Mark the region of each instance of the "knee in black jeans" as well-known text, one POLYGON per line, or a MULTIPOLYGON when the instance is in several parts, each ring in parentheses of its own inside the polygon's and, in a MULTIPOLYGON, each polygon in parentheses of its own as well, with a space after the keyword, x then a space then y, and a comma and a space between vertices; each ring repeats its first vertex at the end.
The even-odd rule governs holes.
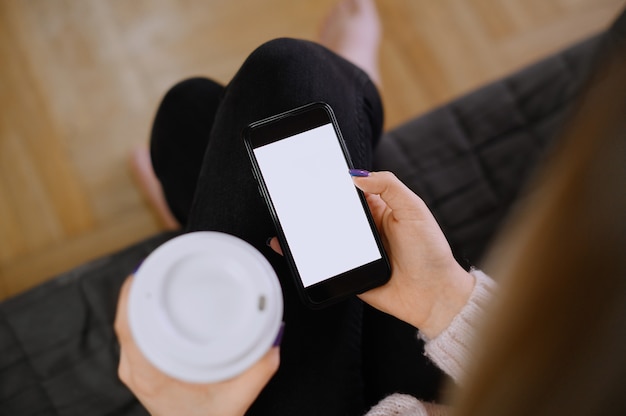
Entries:
POLYGON ((162 186, 169 207, 176 218, 182 225, 186 224, 213 122, 224 88, 215 82, 205 78, 196 77, 183 80, 171 88, 163 98, 155 117, 151 133, 150 150, 153 168, 162 186))
POLYGON ((255 95, 251 104, 240 102, 241 107, 245 108, 250 115, 249 123, 316 101, 326 102, 333 108, 354 163, 360 167, 369 168, 371 161, 372 150, 381 134, 383 121, 383 112, 380 97, 377 90, 365 72, 321 45, 309 41, 287 38, 280 38, 264 43, 252 52, 235 77, 229 87, 228 95, 246 96, 246 90, 253 90, 255 95))

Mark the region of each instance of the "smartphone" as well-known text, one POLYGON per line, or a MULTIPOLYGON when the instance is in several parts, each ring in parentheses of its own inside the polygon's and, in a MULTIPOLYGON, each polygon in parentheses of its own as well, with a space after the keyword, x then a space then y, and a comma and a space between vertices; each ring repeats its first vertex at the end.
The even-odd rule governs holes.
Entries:
POLYGON ((353 166, 331 107, 324 103, 314 103, 250 124, 243 132, 244 141, 260 191, 270 211, 284 255, 289 265, 302 300, 310 307, 319 308, 335 303, 351 295, 363 292, 387 282, 391 275, 389 262, 364 196, 353 183, 349 171, 353 166))

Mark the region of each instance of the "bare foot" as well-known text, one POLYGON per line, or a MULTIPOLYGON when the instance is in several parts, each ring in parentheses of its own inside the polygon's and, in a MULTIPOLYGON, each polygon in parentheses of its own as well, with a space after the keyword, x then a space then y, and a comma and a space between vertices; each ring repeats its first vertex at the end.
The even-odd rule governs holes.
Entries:
POLYGON ((378 54, 381 36, 381 26, 377 11, 373 0, 340 0, 331 11, 322 25, 320 32, 320 43, 364 70, 378 87, 382 86, 378 62, 378 54))
POLYGON ((165 229, 170 230, 176 230, 180 228, 180 225, 171 212, 164 196, 161 185, 155 174, 153 169, 149 151, 146 146, 139 146, 131 151, 130 164, 131 170, 143 196, 165 229))

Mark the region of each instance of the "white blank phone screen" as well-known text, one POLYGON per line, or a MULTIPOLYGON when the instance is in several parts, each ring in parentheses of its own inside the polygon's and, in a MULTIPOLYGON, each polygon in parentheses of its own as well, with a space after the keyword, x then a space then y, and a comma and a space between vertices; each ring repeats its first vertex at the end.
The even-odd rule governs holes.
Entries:
POLYGON ((347 271, 382 258, 359 198, 332 124, 327 124, 307 131, 254 149, 254 153, 304 286, 310 286, 347 271))

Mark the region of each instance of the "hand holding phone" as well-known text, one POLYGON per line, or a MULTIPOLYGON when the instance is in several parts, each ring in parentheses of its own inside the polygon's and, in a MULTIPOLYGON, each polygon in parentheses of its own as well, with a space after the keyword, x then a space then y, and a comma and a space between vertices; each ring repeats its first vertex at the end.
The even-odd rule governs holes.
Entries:
POLYGON ((445 329, 466 304, 474 285, 474 278, 457 263, 446 239, 437 222, 423 201, 390 172, 374 172, 365 177, 354 177, 354 183, 367 194, 367 199, 373 216, 385 238, 393 272, 390 283, 361 294, 360 298, 372 306, 396 317, 414 326, 430 339, 434 338, 445 329))
POLYGON ((333 113, 329 106, 323 103, 315 103, 251 124, 244 132, 244 142, 253 166, 253 173, 272 216, 282 248, 304 302, 315 309, 388 282, 390 274, 389 263, 363 194, 356 189, 348 172, 352 164, 333 113))

